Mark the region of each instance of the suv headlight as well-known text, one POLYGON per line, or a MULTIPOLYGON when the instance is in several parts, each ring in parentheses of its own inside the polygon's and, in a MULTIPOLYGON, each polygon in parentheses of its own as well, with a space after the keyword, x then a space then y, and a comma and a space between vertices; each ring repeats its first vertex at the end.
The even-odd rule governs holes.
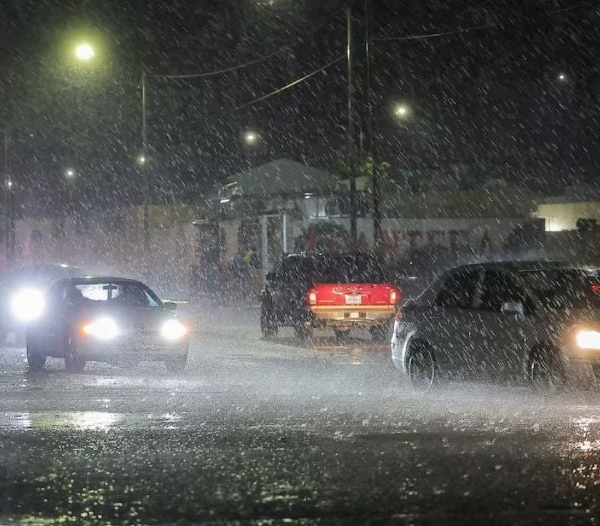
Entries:
POLYGON ((161 333, 162 337, 168 340, 178 340, 184 337, 188 333, 188 329, 183 323, 176 319, 172 319, 163 323, 161 329, 161 333))
POLYGON ((82 326, 81 330, 84 335, 92 336, 92 337, 103 340, 110 340, 115 338, 119 335, 120 331, 117 324, 112 318, 106 317, 102 317, 90 323, 87 323, 82 326))
POLYGON ((26 288, 15 293, 11 300, 11 309, 16 318, 23 322, 30 322, 40 317, 43 313, 45 305, 44 294, 39 290, 30 288, 26 288))
POLYGON ((578 346, 585 349, 593 349, 600 350, 600 332, 591 330, 584 330, 578 332, 576 336, 576 341, 578 346))

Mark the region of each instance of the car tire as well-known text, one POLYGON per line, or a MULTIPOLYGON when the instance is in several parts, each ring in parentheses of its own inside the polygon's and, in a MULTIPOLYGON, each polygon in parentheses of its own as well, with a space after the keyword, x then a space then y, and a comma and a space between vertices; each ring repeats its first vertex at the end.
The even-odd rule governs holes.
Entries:
POLYGON ((185 369, 187 362, 187 353, 183 355, 171 357, 165 360, 165 366, 168 371, 172 373, 182 373, 185 369))
POLYGON ((392 333, 392 328, 389 323, 384 323, 386 324, 375 326, 370 328, 370 333, 373 341, 380 342, 387 342, 391 341, 392 333))
POLYGON ((263 303, 261 306, 260 322, 261 330, 262 337, 267 338, 276 336, 278 332, 278 329, 272 309, 263 303))
POLYGON ((38 351, 36 347, 33 343, 28 340, 26 344, 27 361, 28 361, 29 370, 33 372, 38 372, 43 370, 45 365, 46 360, 46 356, 38 351))
POLYGON ((335 337, 338 342, 346 342, 349 338, 350 330, 334 330, 335 337))
POLYGON ((541 345, 533 348, 530 354, 527 366, 527 375, 529 383, 534 389, 541 390, 545 390, 557 387, 564 383, 564 373, 556 350, 549 346, 541 345))
POLYGON ((66 338, 64 349, 64 357, 65 365, 66 369, 70 372, 82 372, 86 366, 86 362, 85 358, 81 357, 78 352, 75 338, 70 332, 66 338))
POLYGON ((294 331, 297 338, 303 341, 304 341, 308 339, 312 336, 312 329, 309 327, 302 325, 298 325, 294 327, 294 331))
POLYGON ((406 362, 406 368, 412 389, 416 392, 424 393, 430 391, 434 386, 438 379, 437 365, 433 353, 426 344, 415 343, 409 346, 406 362))

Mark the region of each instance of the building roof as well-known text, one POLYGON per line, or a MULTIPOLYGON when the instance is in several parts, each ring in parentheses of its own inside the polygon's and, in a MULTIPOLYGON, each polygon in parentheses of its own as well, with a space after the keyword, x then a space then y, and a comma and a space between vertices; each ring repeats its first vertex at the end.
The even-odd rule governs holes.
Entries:
POLYGON ((279 159, 237 174, 228 178, 220 193, 220 197, 253 197, 302 194, 308 193, 325 194, 335 191, 339 179, 334 175, 322 170, 288 159, 279 159))

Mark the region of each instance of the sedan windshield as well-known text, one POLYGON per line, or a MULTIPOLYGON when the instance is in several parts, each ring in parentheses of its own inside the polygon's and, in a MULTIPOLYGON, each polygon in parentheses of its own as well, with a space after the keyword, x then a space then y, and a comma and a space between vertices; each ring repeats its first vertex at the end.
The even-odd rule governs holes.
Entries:
POLYGON ((597 273, 592 273, 577 269, 551 269, 547 270, 524 271, 519 274, 528 283, 530 288, 537 297, 544 308, 555 310, 562 309, 600 309, 600 278, 597 273))

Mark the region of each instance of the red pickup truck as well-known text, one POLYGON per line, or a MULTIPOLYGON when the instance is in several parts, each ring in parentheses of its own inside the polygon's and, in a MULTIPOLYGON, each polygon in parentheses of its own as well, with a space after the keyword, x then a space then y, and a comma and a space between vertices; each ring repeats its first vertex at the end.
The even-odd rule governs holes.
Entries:
POLYGON ((374 339, 381 340, 391 336, 391 327, 395 314, 396 305, 401 299, 401 293, 386 277, 376 259, 369 255, 359 254, 335 255, 310 255, 302 254, 287 256, 277 270, 267 276, 267 283, 261 294, 261 330, 264 337, 275 336, 280 326, 292 326, 298 337, 306 338, 315 327, 333 329, 338 337, 343 337, 353 328, 368 328, 374 339))

